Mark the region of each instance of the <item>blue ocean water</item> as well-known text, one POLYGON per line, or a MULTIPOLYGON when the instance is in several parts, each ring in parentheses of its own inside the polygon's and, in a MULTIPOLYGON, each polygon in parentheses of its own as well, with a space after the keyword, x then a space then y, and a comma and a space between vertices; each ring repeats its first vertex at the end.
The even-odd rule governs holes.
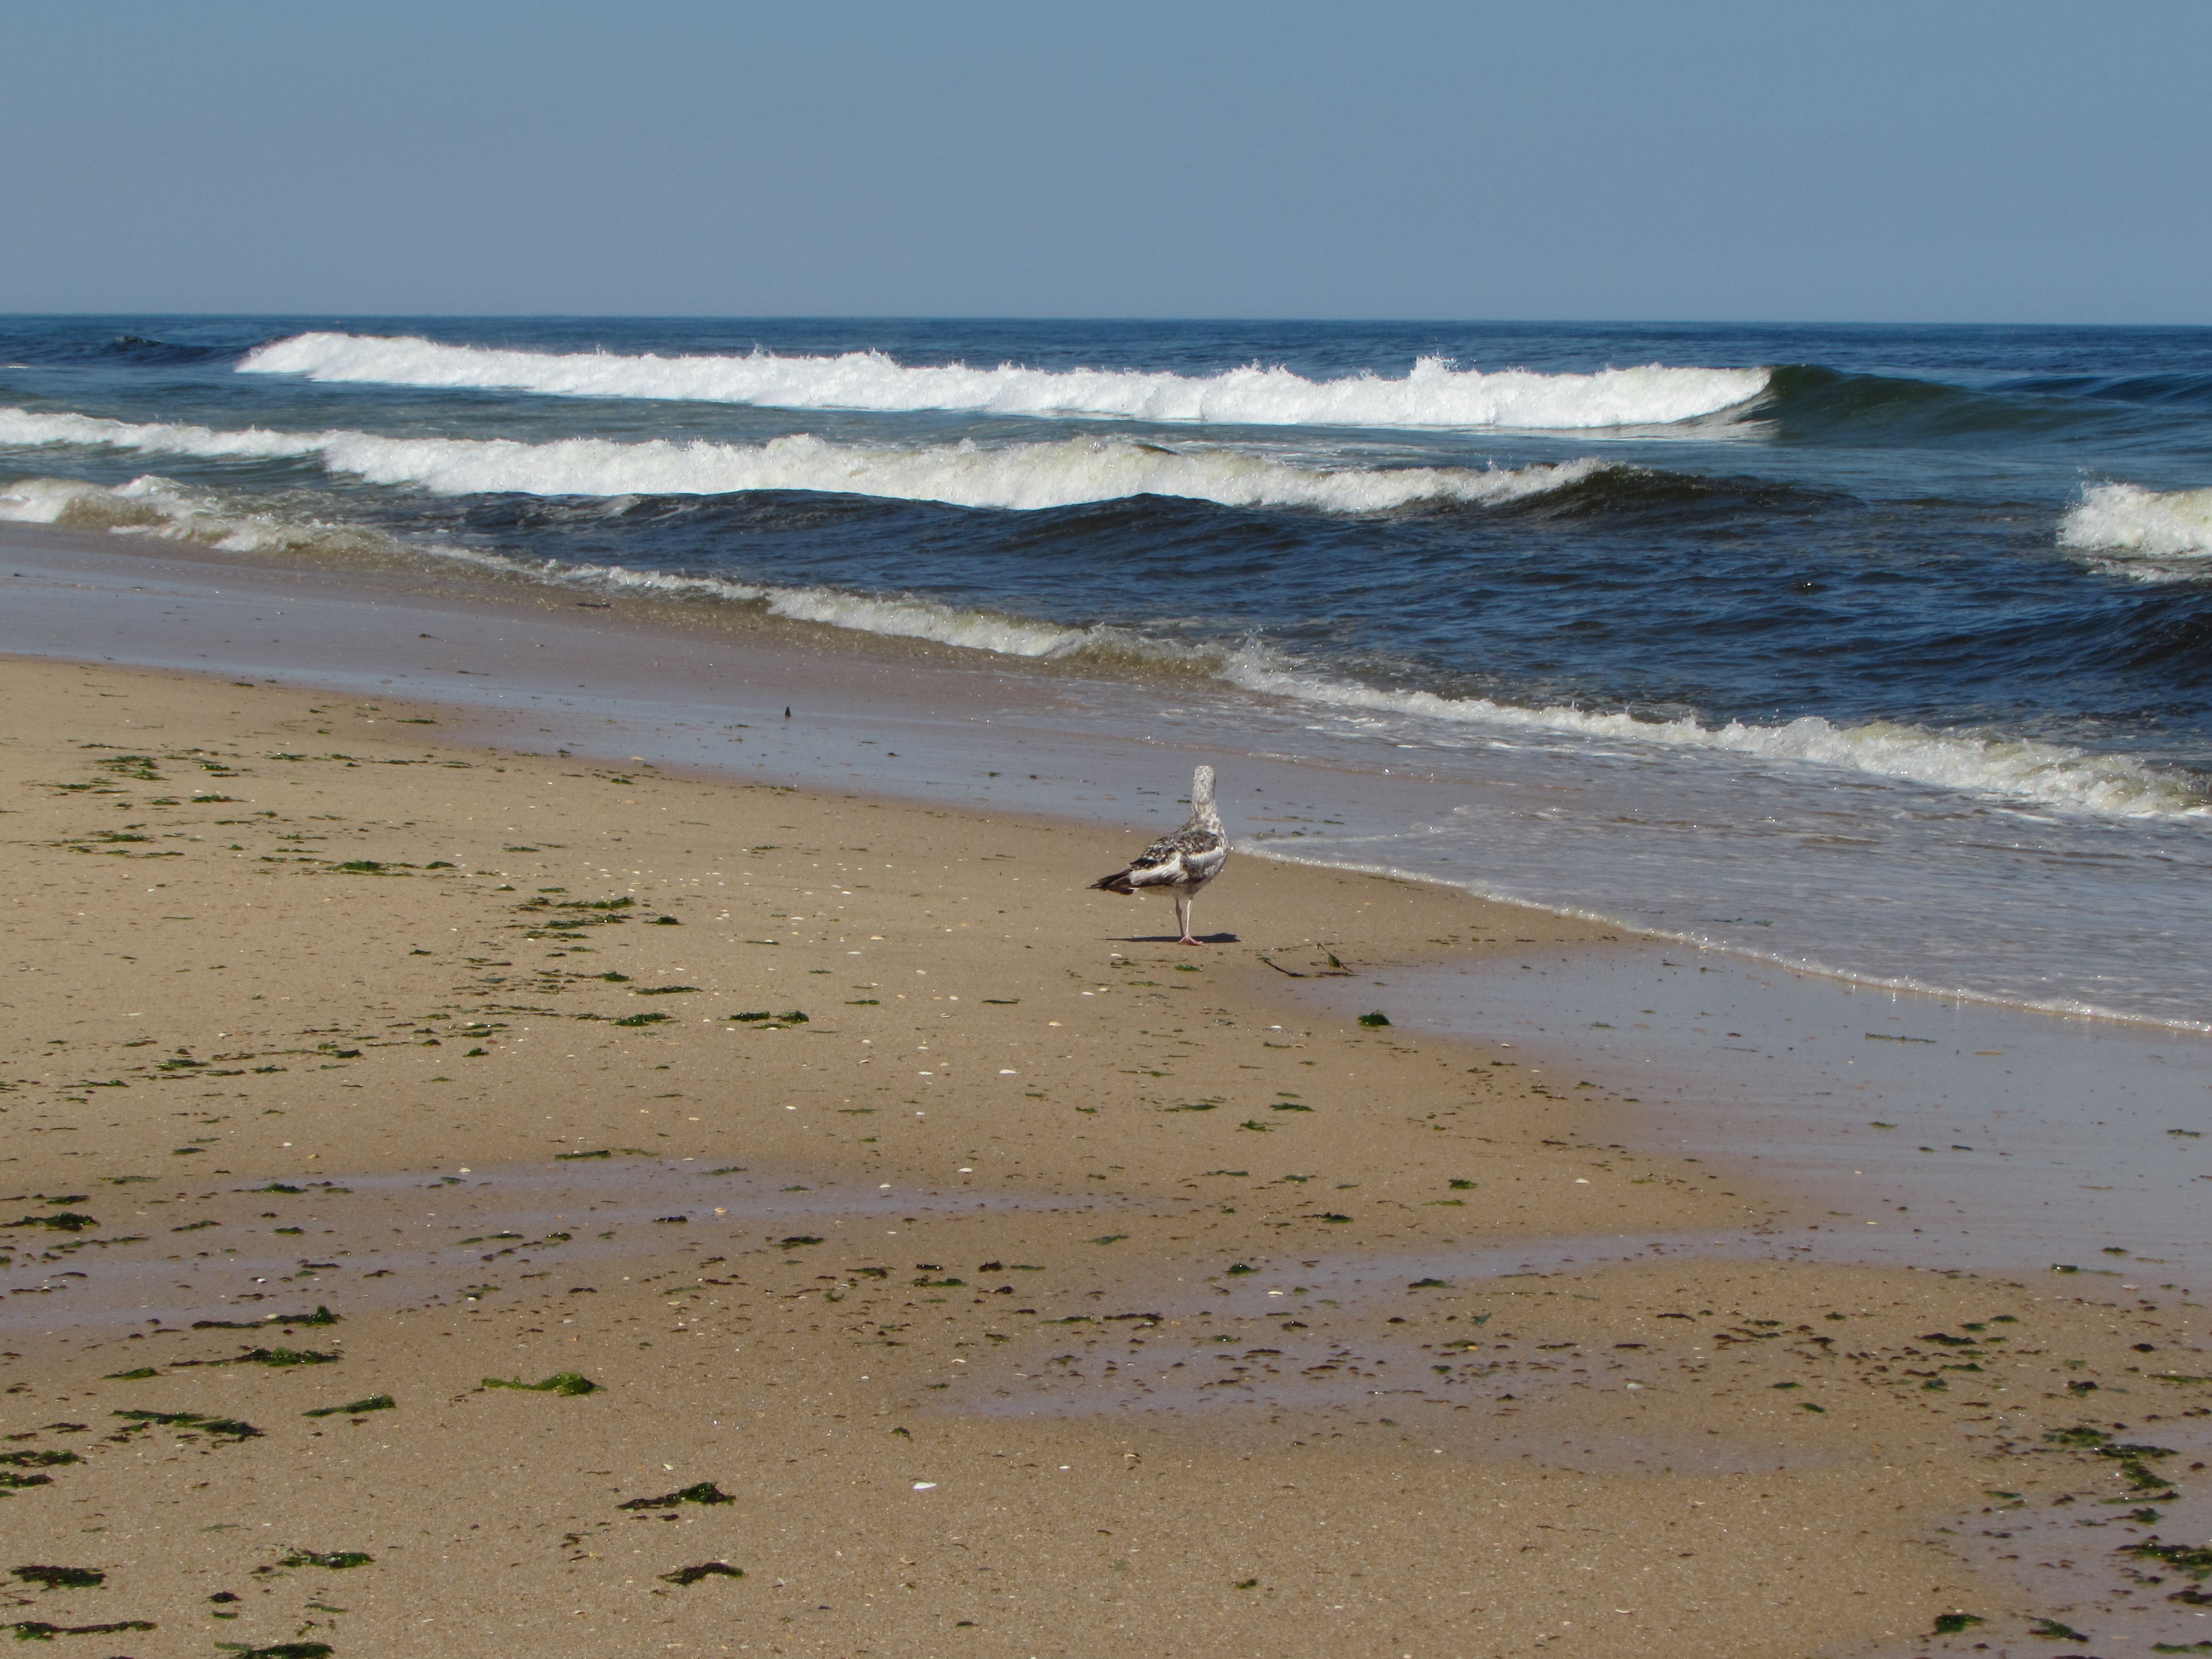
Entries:
POLYGON ((0 317, 0 515, 196 542, 281 560, 411 559, 680 597, 727 613, 905 635, 1132 687, 1204 739, 1372 774, 1361 811, 1336 823, 1252 827, 1295 854, 1404 870, 1870 980, 2194 1024, 2212 1022, 2204 848, 2212 795, 2212 330, 1283 323, 0 317))

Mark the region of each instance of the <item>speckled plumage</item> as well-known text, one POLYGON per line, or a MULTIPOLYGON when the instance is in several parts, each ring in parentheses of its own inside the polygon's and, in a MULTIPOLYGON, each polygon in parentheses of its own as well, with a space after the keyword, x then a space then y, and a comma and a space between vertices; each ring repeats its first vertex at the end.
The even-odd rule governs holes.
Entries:
POLYGON ((1228 857, 1228 844, 1214 801, 1212 768, 1202 764, 1195 769, 1191 793, 1192 812, 1185 827, 1153 842, 1127 867, 1093 884, 1094 889, 1122 894, 1163 893, 1175 899, 1182 945, 1202 944, 1190 931, 1190 918, 1195 895, 1219 874, 1228 857))

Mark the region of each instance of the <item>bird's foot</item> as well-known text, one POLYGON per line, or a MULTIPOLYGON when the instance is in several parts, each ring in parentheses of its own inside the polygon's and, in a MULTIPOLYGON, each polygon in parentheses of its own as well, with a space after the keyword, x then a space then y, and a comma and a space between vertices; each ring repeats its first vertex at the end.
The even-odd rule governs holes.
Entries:
POLYGON ((1176 942, 1182 945, 1202 946, 1206 942, 1200 939, 1187 934, 1176 942))

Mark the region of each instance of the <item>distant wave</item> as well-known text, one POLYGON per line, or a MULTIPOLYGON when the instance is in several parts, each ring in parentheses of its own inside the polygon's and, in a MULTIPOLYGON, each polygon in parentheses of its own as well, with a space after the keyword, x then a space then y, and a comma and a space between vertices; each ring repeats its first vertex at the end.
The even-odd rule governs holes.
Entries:
POLYGON ((2185 562, 2178 568, 2160 560, 2199 561, 2212 554, 2212 488, 2161 493, 2123 482, 2086 485, 2081 501, 2061 520, 2057 536, 2061 546, 2143 562, 2130 573, 2152 578, 2206 574, 2185 562))
POLYGON ((191 364, 230 356, 231 349, 217 346, 185 344, 127 332, 95 339, 69 337, 55 338, 50 331, 0 320, 0 356, 11 363, 63 366, 125 362, 148 368, 191 364))
POLYGON ((830 356, 556 354, 452 345, 423 339, 313 332, 272 343, 251 351, 238 364, 240 373, 297 374, 316 381, 513 390, 562 396, 703 401, 792 409, 892 411, 961 410, 1018 416, 1085 416, 1258 425, 1577 429, 1672 423, 1725 411, 1759 395, 1769 382, 1766 370, 1652 366, 1581 374, 1459 370, 1440 358, 1420 358, 1403 380, 1364 374, 1316 381, 1280 368, 1246 367, 1206 377, 1127 370, 907 366, 877 350, 830 356))
POLYGON ((987 448, 969 443, 904 447, 836 444, 803 434, 757 445, 574 439, 532 444, 508 441, 392 438, 351 431, 303 434, 117 421, 0 407, 0 447, 98 447, 149 454, 245 459, 305 459, 381 484, 410 485, 446 495, 503 493, 548 495, 714 495, 765 490, 824 491, 980 507, 1036 510, 1147 494, 1223 503, 1360 514, 1424 504, 1497 504, 1578 483, 1602 470, 1594 459, 1510 470, 1436 468, 1320 471, 1222 449, 1175 450, 1120 439, 1082 439, 987 448))
POLYGON ((1804 765, 2111 819, 2170 819, 2212 816, 2212 800, 2201 781, 2135 761, 2036 740, 1954 733, 1881 720, 1848 726, 1813 715, 1778 725, 1662 720, 1558 706, 1530 708, 1415 690, 1388 690, 1328 672, 1266 646, 1207 646, 1152 638, 1130 629, 1073 626, 902 595, 750 583, 674 573, 521 559, 471 550, 404 544, 367 527, 316 522, 239 505, 226 497, 150 475, 113 488, 63 479, 30 479, 0 489, 0 519, 157 536, 226 550, 342 561, 435 559, 467 563, 501 575, 594 592, 740 605, 777 617, 1034 659, 1090 661, 1203 678, 1361 720, 1430 721, 1534 736, 1709 750, 1769 763, 1804 765))

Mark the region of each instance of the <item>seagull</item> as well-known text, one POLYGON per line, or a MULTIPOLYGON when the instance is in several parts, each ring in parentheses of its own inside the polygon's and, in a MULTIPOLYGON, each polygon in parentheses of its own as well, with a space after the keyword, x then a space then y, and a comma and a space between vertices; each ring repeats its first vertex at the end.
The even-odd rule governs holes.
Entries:
POLYGON ((1177 943, 1189 946, 1202 944, 1190 931, 1190 915, 1196 894, 1220 873, 1228 855, 1228 846, 1214 800, 1214 771, 1210 765, 1200 765, 1194 770, 1191 791, 1191 815, 1183 829, 1156 841, 1126 868, 1092 884, 1093 889, 1131 896, 1145 892, 1164 892, 1174 899, 1182 935, 1177 943))

